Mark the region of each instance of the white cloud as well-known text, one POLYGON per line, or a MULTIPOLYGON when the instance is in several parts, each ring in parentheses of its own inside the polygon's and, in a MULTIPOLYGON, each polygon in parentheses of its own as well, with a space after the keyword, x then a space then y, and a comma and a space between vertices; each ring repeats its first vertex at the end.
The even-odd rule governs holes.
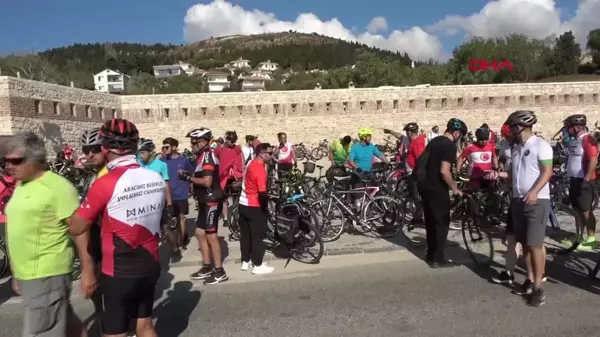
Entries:
POLYGON ((566 21, 561 21, 560 15, 561 11, 556 5, 555 0, 499 0, 488 2, 480 11, 468 16, 462 16, 448 15, 442 20, 428 27, 428 32, 450 35, 455 35, 459 33, 464 33, 468 36, 497 37, 514 33, 523 34, 533 38, 544 38, 552 34, 560 34, 571 29, 579 42, 585 47, 586 38, 589 31, 600 26, 600 0, 584 0, 579 3, 575 16, 566 21))
POLYGON ((579 43, 585 48, 586 37, 589 31, 600 27, 600 0, 584 0, 579 3, 575 15, 566 21, 561 21, 561 11, 553 0, 499 0, 489 1, 479 12, 466 16, 449 15, 425 28, 413 27, 404 31, 394 30, 385 35, 380 32, 387 30, 387 20, 382 17, 373 18, 365 32, 360 32, 355 27, 348 29, 336 18, 324 21, 312 13, 302 13, 293 21, 284 21, 279 19, 272 13, 266 13, 255 9, 249 10, 232 4, 224 0, 215 0, 208 4, 198 4, 189 8, 184 19, 184 33, 186 41, 193 42, 213 37, 240 34, 257 34, 292 30, 305 33, 317 33, 346 40, 357 41, 381 48, 408 53, 411 58, 418 60, 436 59, 442 60, 447 57, 443 50, 439 35, 455 35, 464 34, 468 36, 498 37, 513 33, 519 33, 535 38, 544 38, 551 34, 560 34, 568 30, 573 31, 579 43))
POLYGON ((419 60, 426 60, 430 58, 440 59, 444 57, 440 40, 435 36, 430 34, 417 26, 405 31, 394 30, 387 36, 367 32, 355 33, 350 29, 346 28, 337 18, 323 21, 312 13, 302 13, 293 21, 281 21, 273 13, 267 13, 257 10, 247 10, 241 7, 222 0, 215 0, 208 4, 198 4, 189 8, 184 19, 184 35, 187 42, 194 42, 213 37, 240 34, 257 34, 273 32, 280 32, 292 30, 305 33, 317 33, 346 40, 358 41, 375 46, 396 51, 407 52, 410 57, 419 60))
POLYGON ((375 17, 372 19, 367 27, 368 32, 372 34, 383 31, 387 30, 388 27, 386 18, 385 18, 381 16, 377 16, 379 17, 375 17))

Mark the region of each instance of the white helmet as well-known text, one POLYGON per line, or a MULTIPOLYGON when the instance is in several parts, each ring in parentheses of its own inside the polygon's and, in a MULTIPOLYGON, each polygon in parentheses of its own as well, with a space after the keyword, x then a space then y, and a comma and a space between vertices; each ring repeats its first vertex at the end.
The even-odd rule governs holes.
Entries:
POLYGON ((143 151, 154 152, 155 148, 155 146, 152 140, 150 139, 144 139, 144 138, 140 140, 138 147, 138 151, 143 151))
POLYGON ((202 127, 200 128, 195 128, 191 130, 187 133, 186 138, 193 138, 209 140, 212 139, 212 132, 211 130, 207 128, 202 127))
POLYGON ((80 142, 82 146, 95 146, 102 145, 102 143, 100 135, 100 129, 98 128, 94 128, 96 129, 85 130, 81 137, 80 142))

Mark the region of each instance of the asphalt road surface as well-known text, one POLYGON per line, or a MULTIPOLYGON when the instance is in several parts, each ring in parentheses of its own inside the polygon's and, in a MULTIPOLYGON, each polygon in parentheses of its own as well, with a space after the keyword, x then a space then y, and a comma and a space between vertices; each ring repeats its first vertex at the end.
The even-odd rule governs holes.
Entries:
MULTIPOLYGON (((546 283, 547 304, 540 308, 529 308, 522 298, 511 294, 507 287, 491 284, 486 280, 490 273, 479 271, 469 265, 440 270, 432 270, 409 252, 394 252, 328 258, 315 267, 293 263, 284 269, 284 261, 273 262, 276 272, 267 276, 255 276, 239 271, 238 266, 229 265, 230 282, 214 286, 205 286, 187 280, 187 275, 193 271, 192 267, 172 269, 161 286, 168 290, 157 301, 155 315, 159 336, 333 336, 409 336, 413 337, 440 336, 541 336, 599 335, 600 327, 598 301, 600 282, 592 280, 576 271, 578 265, 549 264, 548 271, 552 280, 546 283)), ((0 306, 1 336, 20 336, 22 312, 18 299, 11 299, 0 306)), ((91 310, 89 302, 76 296, 73 301, 77 313, 84 318, 89 316, 91 310)))

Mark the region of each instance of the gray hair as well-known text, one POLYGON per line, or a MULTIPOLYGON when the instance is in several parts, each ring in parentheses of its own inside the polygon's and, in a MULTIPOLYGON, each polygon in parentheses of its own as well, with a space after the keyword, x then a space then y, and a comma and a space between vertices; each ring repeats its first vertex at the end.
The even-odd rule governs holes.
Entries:
POLYGON ((28 162, 43 168, 46 164, 47 155, 44 140, 33 132, 21 132, 23 133, 18 133, 10 137, 6 142, 4 146, 4 154, 7 155, 14 152, 21 151, 28 162))

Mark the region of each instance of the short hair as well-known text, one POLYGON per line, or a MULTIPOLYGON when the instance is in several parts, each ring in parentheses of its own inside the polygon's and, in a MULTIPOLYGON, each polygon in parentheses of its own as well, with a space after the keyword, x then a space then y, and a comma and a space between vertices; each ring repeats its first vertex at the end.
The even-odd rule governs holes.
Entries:
POLYGON ((346 137, 345 135, 342 139, 342 142, 345 143, 350 143, 352 141, 352 137, 348 135, 346 137))
POLYGON ((487 123, 483 123, 480 128, 482 128, 489 129, 489 125, 487 123))
POLYGON ((169 145, 173 147, 178 147, 179 143, 178 140, 175 139, 171 137, 168 137, 163 140, 163 145, 169 145))
POLYGON ((270 152, 272 151, 272 147, 271 144, 267 143, 260 143, 262 144, 258 144, 255 149, 255 154, 258 155, 266 152, 270 152))
POLYGON ((18 133, 10 137, 6 142, 4 146, 4 154, 7 155, 14 152, 22 151, 26 161, 42 168, 46 166, 47 162, 47 153, 44 140, 34 133, 32 132, 21 132, 23 133, 18 133))
POLYGON ((257 138, 253 135, 246 135, 245 138, 245 140, 246 142, 253 141, 257 138))
POLYGON ((288 135, 284 132, 279 132, 277 135, 279 137, 286 136, 288 135))

